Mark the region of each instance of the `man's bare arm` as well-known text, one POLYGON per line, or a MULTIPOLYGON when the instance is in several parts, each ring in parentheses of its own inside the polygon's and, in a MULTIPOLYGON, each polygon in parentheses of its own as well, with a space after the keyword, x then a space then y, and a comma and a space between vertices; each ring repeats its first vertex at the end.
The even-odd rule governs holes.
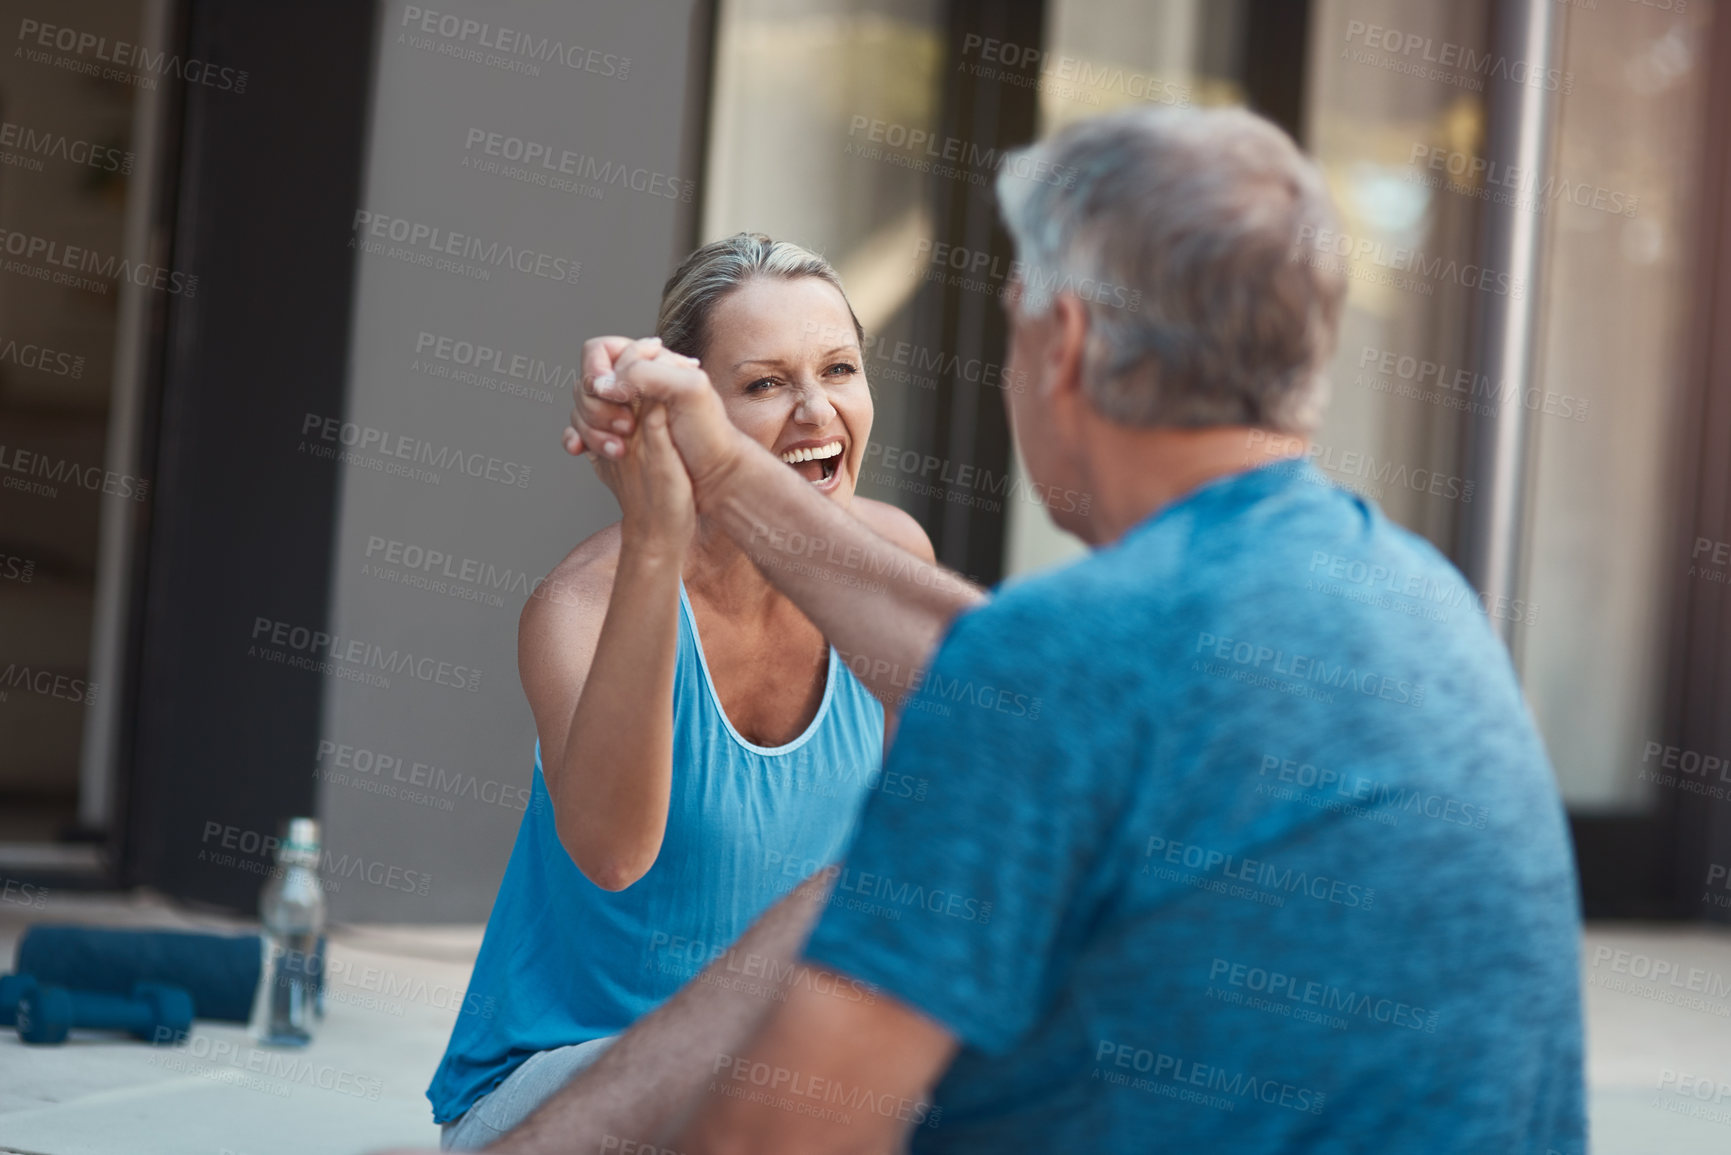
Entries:
POLYGON ((699 508, 736 541, 771 583, 797 605, 817 625, 870 690, 892 708, 901 706, 954 616, 982 600, 983 592, 960 576, 889 541, 858 518, 812 490, 810 484, 742 433, 736 433, 740 448, 734 467, 718 475, 699 498, 699 508))
POLYGON ((689 472, 700 511, 713 518, 754 561, 769 581, 789 597, 824 633, 885 704, 899 705, 954 616, 983 599, 983 591, 957 574, 893 544, 828 499, 729 422, 717 393, 697 362, 642 341, 621 350, 617 337, 586 341, 583 380, 575 386, 576 402, 565 438, 566 449, 586 447, 606 454, 623 439, 610 431, 633 424, 628 402, 642 398, 666 404, 674 441, 689 472))
POLYGON ((691 1120, 667 1146, 685 1155, 880 1155, 903 1150, 905 1134, 913 1127, 942 1125, 931 1103, 931 1090, 954 1058, 958 1042, 942 1025, 879 991, 870 999, 855 998, 855 980, 821 968, 801 966, 805 975, 742 1053, 717 1058, 714 1075, 691 1120))
POLYGON ((728 1056, 737 1055, 780 1001, 788 997, 795 963, 828 896, 834 872, 821 870, 772 906, 728 950, 659 1007, 636 1023, 594 1062, 488 1151, 517 1155, 596 1155, 657 1148, 697 1103, 728 1056))

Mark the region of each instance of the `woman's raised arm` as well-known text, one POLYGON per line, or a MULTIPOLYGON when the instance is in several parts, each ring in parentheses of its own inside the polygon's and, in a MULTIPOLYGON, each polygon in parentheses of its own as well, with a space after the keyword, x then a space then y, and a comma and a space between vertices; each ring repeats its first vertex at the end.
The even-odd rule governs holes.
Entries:
POLYGON ((568 581, 577 597, 531 599, 520 624, 518 665, 541 740, 543 771, 561 842, 585 876, 608 891, 624 889, 648 871, 657 857, 665 831, 671 782, 673 681, 677 647, 679 580, 696 521, 689 480, 668 436, 665 412, 654 406, 621 460, 595 460, 596 469, 621 501, 622 515, 616 566, 607 574, 604 557, 576 565, 568 581), (607 607, 597 626, 596 609, 604 597, 607 607))

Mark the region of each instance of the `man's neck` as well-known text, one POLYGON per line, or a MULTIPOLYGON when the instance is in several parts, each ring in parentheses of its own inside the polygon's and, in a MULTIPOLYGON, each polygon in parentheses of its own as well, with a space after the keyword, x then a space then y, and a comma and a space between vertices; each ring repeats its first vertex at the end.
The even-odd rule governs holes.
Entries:
POLYGON ((1303 456, 1309 446, 1306 439, 1243 426, 1222 426, 1198 430, 1129 427, 1101 421, 1095 426, 1089 458, 1083 463, 1086 490, 1091 496, 1087 538, 1092 546, 1108 545, 1161 509, 1208 482, 1282 460, 1303 456))

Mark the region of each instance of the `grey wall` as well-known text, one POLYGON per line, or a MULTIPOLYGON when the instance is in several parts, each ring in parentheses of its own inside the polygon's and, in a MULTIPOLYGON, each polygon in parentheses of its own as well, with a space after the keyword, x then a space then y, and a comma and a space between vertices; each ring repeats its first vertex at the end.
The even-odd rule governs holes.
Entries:
POLYGON ((303 416, 296 450, 314 460, 337 452, 341 488, 328 641, 309 641, 289 624, 253 627, 280 651, 317 660, 326 685, 317 776, 333 918, 401 922, 478 920, 487 916, 527 799, 536 733, 515 672, 517 618, 532 587, 574 544, 617 517, 616 505, 585 464, 566 457, 558 444, 584 335, 650 332, 662 282, 693 241, 707 51, 700 4, 389 3, 384 3, 361 212, 376 214, 355 228, 357 295, 346 413, 303 416), (465 364, 461 341, 501 351, 493 365, 465 364), (513 141, 545 146, 547 159, 520 160, 513 141), (510 178, 511 167, 539 174, 533 182, 510 178), (500 134, 490 156, 482 133, 500 134))

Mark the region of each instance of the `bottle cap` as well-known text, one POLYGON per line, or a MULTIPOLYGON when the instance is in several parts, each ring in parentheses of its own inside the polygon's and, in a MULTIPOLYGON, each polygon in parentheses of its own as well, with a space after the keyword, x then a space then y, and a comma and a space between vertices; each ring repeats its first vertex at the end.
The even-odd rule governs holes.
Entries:
POLYGON ((318 820, 307 817, 294 817, 288 821, 285 835, 280 845, 278 857, 283 860, 291 856, 297 859, 309 858, 316 862, 320 849, 320 832, 318 820))

